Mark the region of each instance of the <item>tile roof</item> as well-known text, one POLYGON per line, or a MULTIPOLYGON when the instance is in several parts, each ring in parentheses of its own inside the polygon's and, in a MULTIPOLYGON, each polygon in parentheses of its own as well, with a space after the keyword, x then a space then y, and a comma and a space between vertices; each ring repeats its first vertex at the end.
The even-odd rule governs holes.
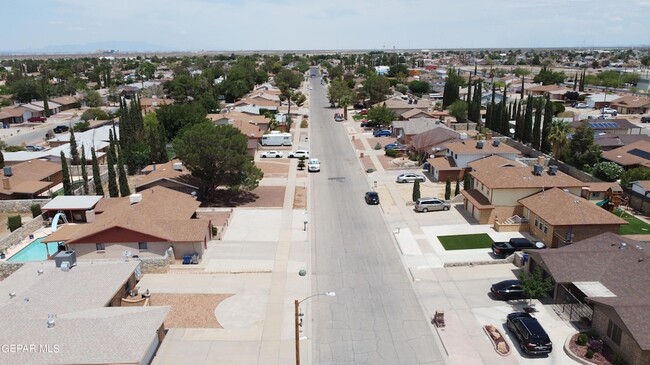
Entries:
POLYGON ((7 107, 0 109, 1 112, 9 117, 21 117, 27 110, 28 109, 21 107, 23 106, 9 106, 11 107, 7 107))
POLYGON ((650 180, 639 180, 641 181, 636 181, 632 182, 633 185, 637 185, 643 188, 645 192, 650 191, 650 180))
POLYGON ((635 142, 644 140, 650 142, 650 136, 646 134, 618 134, 604 133, 604 134, 595 136, 594 142, 602 147, 621 147, 635 142))
POLYGON ((438 119, 427 118, 414 118, 409 120, 405 120, 393 121, 391 124, 393 128, 401 128, 404 132, 405 135, 415 135, 437 128, 441 127, 449 129, 438 119))
POLYGON ((410 139, 410 145, 416 150, 433 152, 432 149, 438 147, 444 147, 441 145, 453 140, 460 139, 461 135, 457 132, 447 128, 435 128, 415 135, 410 139))
POLYGON ((583 122, 587 122, 591 129, 596 130, 622 130, 637 129, 641 129, 641 127, 631 122, 626 119, 586 119, 582 120, 570 122, 573 129, 580 127, 583 122))
POLYGON ((650 97, 642 97, 635 95, 627 95, 616 99, 611 102, 610 106, 615 108, 618 107, 633 108, 637 108, 650 107, 650 97))
POLYGON ((487 187, 491 189, 531 188, 545 188, 547 189, 555 187, 564 188, 581 187, 586 184, 560 171, 555 175, 551 175, 545 170, 540 176, 534 175, 532 166, 518 167, 506 167, 473 171, 470 173, 474 178, 482 183, 487 187))
POLYGON ((6 177, 4 169, 2 173, 2 178, 8 178, 9 189, 4 189, 4 181, 0 186, 0 193, 6 195, 10 195, 14 193, 33 194, 38 194, 54 184, 49 181, 42 181, 61 171, 61 164, 35 159, 11 166, 12 176, 6 177))
MULTIPOLYGON (((64 241, 68 243, 94 243, 93 236, 109 230, 123 230, 140 233, 165 242, 192 242, 203 241, 207 230, 208 222, 200 219, 191 219, 201 203, 187 194, 159 186, 140 191, 143 200, 134 204, 130 204, 130 197, 112 198, 105 198, 99 201, 95 209, 97 214, 95 222, 76 225, 64 225, 57 231, 42 240, 44 242, 64 241)), ((105 243, 113 243, 109 239, 105 243)))
POLYGON ((495 207, 491 203, 488 198, 484 196, 481 192, 476 189, 471 189, 469 190, 461 190, 461 194, 466 198, 476 207, 480 209, 491 209, 495 207))
POLYGON ((650 141, 642 140, 611 150, 602 152, 602 158, 606 160, 614 162, 622 166, 631 166, 638 165, 650 167, 650 141))
POLYGON ((60 96, 62 97, 51 98, 50 100, 64 106, 76 103, 79 101, 73 96, 60 96))
POLYGON ((468 166, 475 170, 481 170, 498 168, 503 167, 523 167, 528 166, 518 161, 511 160, 501 156, 497 155, 491 155, 468 163, 468 166))
POLYGON ((443 156, 427 160, 430 164, 430 165, 438 170, 442 170, 446 171, 453 170, 460 170, 460 168, 456 166, 455 162, 451 157, 447 156, 443 156))
POLYGON ((0 331, 0 342, 4 344, 17 343, 58 346, 60 351, 32 351, 3 353, 3 363, 48 364, 80 364, 141 363, 169 310, 169 307, 107 307, 113 297, 124 285, 139 265, 139 261, 79 263, 67 272, 57 269, 52 261, 45 263, 27 263, 0 283, 0 290, 6 293, 16 292, 16 297, 3 296, 0 300, 0 322, 12 331, 0 331), (48 315, 56 315, 52 329, 47 326, 48 315), (39 275, 36 270, 44 270, 39 275))
POLYGON ((464 140, 460 141, 454 141, 443 144, 445 147, 455 154, 480 154, 484 155, 499 154, 515 154, 519 155, 521 152, 513 147, 509 146, 504 143, 500 143, 499 146, 494 146, 491 140, 483 140, 483 148, 477 148, 477 140, 464 140))
POLYGON ((398 97, 393 97, 395 98, 390 98, 386 100, 375 104, 370 107, 380 107, 384 105, 389 109, 410 109, 414 108, 428 110, 426 109, 431 108, 431 104, 430 100, 426 99, 416 99, 416 104, 409 104, 408 100, 404 100, 398 97))
POLYGON ((433 117, 431 114, 425 111, 420 109, 415 108, 403 113, 400 115, 402 118, 409 119, 417 115, 423 114, 429 117, 433 117))
POLYGON ((198 180, 192 176, 189 170, 184 166, 180 160, 176 159, 163 164, 150 165, 141 170, 144 172, 150 172, 140 179, 136 185, 136 189, 140 190, 140 188, 145 187, 155 182, 163 180, 167 180, 175 182, 179 184, 187 186, 191 188, 198 189, 198 180), (180 170, 174 168, 174 165, 180 166, 180 170))
POLYGON ((525 92, 550 92, 566 90, 568 91, 568 89, 562 86, 558 85, 537 85, 535 86, 531 86, 526 89, 525 88, 525 92))
POLYGON ((598 281, 617 297, 597 298, 591 296, 588 300, 610 306, 614 309, 632 335, 634 339, 644 351, 650 350, 650 327, 646 325, 650 320, 650 291, 646 290, 650 285, 650 244, 612 233, 604 233, 558 249, 536 250, 528 251, 529 255, 552 275, 555 281, 562 284, 586 281, 598 281))
POLYGON ((618 225, 627 224, 627 222, 621 218, 581 197, 576 196, 557 188, 553 188, 519 200, 521 204, 550 224, 554 226, 598 225, 618 225))

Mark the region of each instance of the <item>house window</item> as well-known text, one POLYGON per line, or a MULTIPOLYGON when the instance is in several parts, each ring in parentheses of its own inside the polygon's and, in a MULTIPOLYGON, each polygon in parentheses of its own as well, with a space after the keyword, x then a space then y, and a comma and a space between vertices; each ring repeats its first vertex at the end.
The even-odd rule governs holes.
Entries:
POLYGON ((538 225, 538 219, 539 218, 535 217, 534 224, 534 225, 537 229, 538 225))
POLYGON ((621 338, 622 334, 622 329, 615 324, 610 320, 609 319, 607 331, 607 335, 612 341, 618 345, 620 345, 621 338))
POLYGON ((147 247, 147 242, 138 242, 138 246, 139 250, 145 250, 149 249, 147 247))
POLYGON ((544 226, 544 227, 543 231, 545 235, 548 233, 548 227, 545 223, 544 226))
POLYGON ((104 251, 105 249, 105 244, 103 243, 96 243, 96 250, 99 251, 104 251))

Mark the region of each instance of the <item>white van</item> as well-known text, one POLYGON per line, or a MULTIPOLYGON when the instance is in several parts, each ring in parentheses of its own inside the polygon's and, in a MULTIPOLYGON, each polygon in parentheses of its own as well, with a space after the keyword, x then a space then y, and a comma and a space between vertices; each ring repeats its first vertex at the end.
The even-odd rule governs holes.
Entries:
POLYGON ((292 137, 290 133, 283 133, 274 131, 270 133, 263 135, 260 142, 262 146, 292 146, 292 137))

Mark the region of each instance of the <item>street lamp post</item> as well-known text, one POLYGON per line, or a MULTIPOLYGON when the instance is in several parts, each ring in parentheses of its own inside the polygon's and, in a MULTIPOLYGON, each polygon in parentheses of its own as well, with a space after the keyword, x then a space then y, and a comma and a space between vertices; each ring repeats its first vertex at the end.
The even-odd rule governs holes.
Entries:
POLYGON ((325 293, 320 293, 309 296, 301 300, 294 300, 295 318, 295 343, 296 361, 296 365, 300 365, 300 353, 299 332, 299 327, 301 326, 299 318, 300 314, 299 307, 301 303, 313 297, 320 296, 327 296, 332 297, 336 296, 336 292, 323 292, 325 293))

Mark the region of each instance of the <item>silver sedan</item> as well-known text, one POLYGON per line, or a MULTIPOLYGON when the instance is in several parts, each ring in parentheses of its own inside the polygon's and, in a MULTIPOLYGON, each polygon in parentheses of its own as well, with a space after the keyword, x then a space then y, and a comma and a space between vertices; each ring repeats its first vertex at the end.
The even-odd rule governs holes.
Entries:
POLYGON ((426 177, 422 175, 413 173, 404 173, 399 175, 398 174, 396 181, 399 183, 416 182, 414 181, 424 182, 426 181, 426 177))

